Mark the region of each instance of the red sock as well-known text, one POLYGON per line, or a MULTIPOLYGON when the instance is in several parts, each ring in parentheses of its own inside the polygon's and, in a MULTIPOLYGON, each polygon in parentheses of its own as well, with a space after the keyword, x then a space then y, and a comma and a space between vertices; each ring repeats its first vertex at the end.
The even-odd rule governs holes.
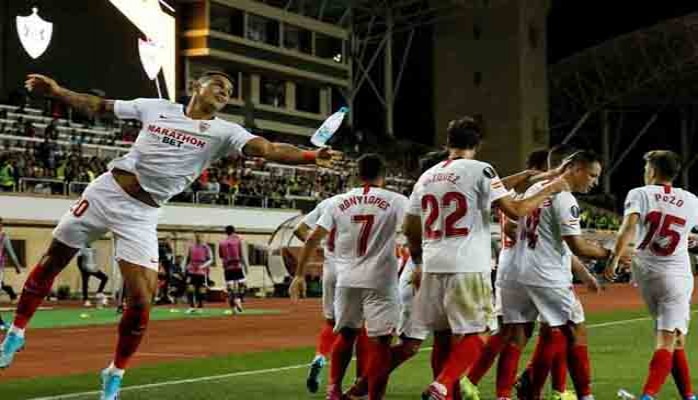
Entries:
POLYGON ((554 357, 566 346, 566 340, 564 334, 558 329, 551 329, 553 330, 541 332, 540 341, 540 346, 537 347, 531 362, 532 366, 532 373, 531 377, 532 383, 532 392, 533 398, 539 398, 551 369, 554 357))
POLYGON ((665 349, 656 350, 650 363, 649 374, 643 389, 643 393, 652 396, 656 396, 660 390, 666 379, 672 370, 673 358, 672 352, 665 349))
POLYGON ((341 388, 341 384, 346 371, 347 367, 351 360, 352 356, 352 352, 356 338, 356 335, 350 335, 338 334, 332 349, 331 356, 329 385, 338 385, 338 388, 341 388))
POLYGON ((482 353, 468 374, 469 380, 476 386, 482 378, 492 366, 495 360, 504 348, 505 344, 500 334, 497 334, 490 337, 484 347, 482 353))
POLYGON ((434 336, 434 342, 431 357, 431 364, 433 376, 434 380, 438 377, 441 372, 448 357, 450 349, 450 336, 448 335, 439 334, 434 336))
POLYGON ((683 398, 688 397, 693 394, 689 365, 685 351, 682 347, 681 349, 675 349, 672 360, 673 361, 672 374, 678 390, 683 398))
POLYGON ((512 343, 508 343, 504 347, 501 353, 498 361, 496 383, 496 394, 498 398, 511 398, 512 389, 516 381, 516 375, 519 361, 521 354, 521 349, 512 343))
POLYGON ((370 359, 371 355, 370 348, 370 341, 367 335, 366 329, 362 328, 360 331, 356 341, 356 378, 360 377, 365 376, 370 359))
POLYGON ((370 340, 368 345, 370 353, 370 359, 367 366, 367 370, 369 394, 369 400, 376 400, 384 398, 385 390, 387 385, 391 362, 391 350, 389 342, 389 338, 378 338, 375 340, 370 340))
POLYGON ((17 307, 15 319, 13 324, 20 329, 25 329, 36 311, 50 291, 54 281, 60 270, 50 269, 39 263, 31 272, 26 281, 17 307))
POLYGON ((443 368, 436 380, 448 388, 450 392, 454 384, 458 382, 463 375, 473 364, 481 354, 484 343, 478 334, 465 336, 451 346, 451 350, 443 368))
POLYGON ((398 345, 391 348, 391 360, 390 371, 395 369, 406 361, 413 357, 417 352, 421 343, 421 341, 410 339, 403 339, 402 343, 398 345))
POLYGON ((119 325, 119 335, 114 360, 114 367, 121 369, 125 369, 128 363, 137 350, 145 333, 149 320, 150 310, 146 307, 126 307, 122 315, 119 325))
MULTIPOLYGON (((567 350, 568 346, 563 346, 553 359, 551 370, 551 374, 552 386, 553 390, 561 393, 565 392, 566 388, 567 368, 567 350)), ((587 361, 588 363, 588 356, 587 361)))
POLYGON ((316 350, 316 354, 321 355, 325 357, 329 357, 334 343, 337 335, 334 332, 334 328, 333 324, 328 321, 325 321, 318 336, 317 346, 316 350))
POLYGON ((588 347, 585 345, 579 345, 568 348, 568 361, 567 363, 574 386, 578 397, 587 396, 592 394, 591 385, 591 373, 590 362, 588 352, 588 347))

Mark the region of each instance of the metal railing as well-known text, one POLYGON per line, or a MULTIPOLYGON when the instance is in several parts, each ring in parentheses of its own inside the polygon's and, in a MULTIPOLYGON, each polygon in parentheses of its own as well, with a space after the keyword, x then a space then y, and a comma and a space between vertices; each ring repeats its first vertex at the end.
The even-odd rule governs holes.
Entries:
POLYGON ((43 178, 19 178, 19 191, 24 192, 67 195, 67 187, 66 182, 57 179, 43 178))

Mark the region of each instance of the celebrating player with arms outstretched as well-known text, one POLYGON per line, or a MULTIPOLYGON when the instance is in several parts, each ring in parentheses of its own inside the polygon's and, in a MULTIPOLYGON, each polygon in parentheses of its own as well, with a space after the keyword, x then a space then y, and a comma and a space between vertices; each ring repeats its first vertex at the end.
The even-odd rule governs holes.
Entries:
POLYGON ((205 73, 195 84, 193 96, 186 107, 163 99, 109 100, 86 94, 77 93, 60 86, 51 78, 35 74, 27 76, 26 87, 32 92, 51 96, 89 115, 113 115, 118 118, 141 120, 143 128, 128 154, 111 162, 108 172, 95 179, 85 190, 81 199, 61 219, 53 234, 54 238, 47 251, 26 281, 14 322, 0 349, 0 367, 8 367, 17 351, 23 347, 25 329, 37 309, 50 290, 54 280, 81 247, 110 231, 118 238, 116 252, 128 296, 127 305, 119 326, 119 338, 113 362, 102 373, 102 399, 111 400, 117 398, 125 368, 140 344, 149 320, 150 305, 156 289, 158 265, 157 223, 160 206, 191 184, 211 162, 226 156, 240 154, 288 164, 305 164, 332 158, 331 150, 303 151, 289 144, 274 143, 253 135, 240 126, 216 117, 216 113, 226 106, 233 90, 233 80, 223 72, 205 73))
MULTIPOLYGON (((680 157, 671 151, 650 151, 645 156, 644 186, 629 191, 625 202, 624 219, 616 241, 615 253, 619 255, 636 237, 642 241, 638 244, 633 271, 634 279, 639 285, 641 293, 656 324, 656 345, 641 400, 652 400, 657 395, 668 375, 672 374, 682 399, 695 400, 690 377, 689 366, 685 350, 685 337, 688 331, 690 317, 691 299, 694 283, 688 251, 689 233, 698 223, 698 198, 688 191, 673 187, 672 183, 681 170, 680 157)), ((612 278, 618 265, 618 257, 614 257, 607 267, 606 274, 612 278)))

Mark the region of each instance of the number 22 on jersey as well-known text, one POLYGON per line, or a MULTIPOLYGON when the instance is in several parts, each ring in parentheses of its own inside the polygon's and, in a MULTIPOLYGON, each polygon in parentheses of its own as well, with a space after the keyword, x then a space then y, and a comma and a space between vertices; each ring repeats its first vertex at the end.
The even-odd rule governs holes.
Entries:
POLYGON ((457 227, 458 222, 466 216, 468 209, 467 199, 464 194, 457 192, 446 192, 441 199, 437 198, 434 194, 426 194, 422 197, 421 202, 422 211, 427 216, 424 220, 424 235, 426 239, 433 240, 437 240, 451 237, 466 236, 470 233, 468 227, 457 227), (451 212, 447 213, 448 208, 452 208, 451 212))

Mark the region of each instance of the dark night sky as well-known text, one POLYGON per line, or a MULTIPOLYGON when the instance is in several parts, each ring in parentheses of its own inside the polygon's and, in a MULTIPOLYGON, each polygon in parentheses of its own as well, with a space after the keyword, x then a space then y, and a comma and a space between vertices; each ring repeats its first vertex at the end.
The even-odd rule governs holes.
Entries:
POLYGON ((698 2, 681 0, 649 1, 609 0, 552 0, 552 5, 548 20, 548 47, 549 61, 553 63, 576 52, 603 42, 616 36, 654 25, 663 20, 681 16, 698 10, 698 2))

